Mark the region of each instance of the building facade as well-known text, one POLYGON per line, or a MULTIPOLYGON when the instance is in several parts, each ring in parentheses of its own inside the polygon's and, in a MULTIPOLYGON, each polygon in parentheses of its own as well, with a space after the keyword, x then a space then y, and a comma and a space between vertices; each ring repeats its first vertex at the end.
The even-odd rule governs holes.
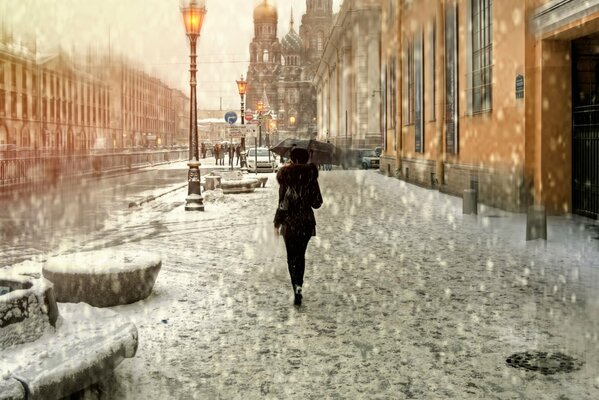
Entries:
POLYGON ((382 36, 382 98, 384 145, 381 169, 404 180, 458 195, 465 189, 477 189, 480 202, 514 211, 523 211, 531 204, 544 205, 550 214, 576 213, 596 217, 599 213, 599 147, 595 146, 599 128, 599 85, 599 2, 578 0, 505 0, 500 3, 489 0, 440 0, 435 2, 383 1, 382 36))
POLYGON ((4 34, 0 44, 0 144, 13 145, 20 151, 29 150, 48 152, 66 151, 71 153, 89 151, 97 139, 106 136, 108 125, 109 86, 97 78, 77 68, 70 57, 63 52, 48 56, 40 56, 35 49, 35 45, 15 44, 10 35, 4 34))
POLYGON ((27 148, 41 146, 39 139, 40 135, 40 101, 39 72, 36 61, 36 50, 34 44, 21 44, 17 45, 7 33, 2 32, 0 38, 0 145, 13 145, 27 148))
POLYGON ((316 89, 317 103, 317 132, 319 140, 328 141, 342 148, 373 148, 382 145, 381 107, 381 0, 345 0, 336 18, 335 27, 327 38, 321 58, 312 81, 316 89))
POLYGON ((268 124, 262 128, 269 134, 279 138, 290 137, 312 137, 316 129, 316 103, 315 92, 312 82, 316 63, 322 50, 324 39, 331 29, 333 18, 331 0, 307 1, 307 11, 303 18, 298 34, 294 25, 293 11, 290 17, 290 27, 288 32, 280 42, 277 33, 278 14, 276 9, 265 0, 254 9, 255 36, 250 45, 250 64, 248 68, 247 79, 248 83, 247 104, 248 110, 257 111, 259 102, 268 105, 268 124))
POLYGON ((188 146, 191 141, 189 137, 191 131, 190 128, 190 100, 188 96, 181 91, 174 89, 173 92, 173 102, 175 113, 175 132, 172 140, 173 146, 188 146))
POLYGON ((48 55, 42 55, 37 52, 34 39, 29 43, 15 43, 11 34, 2 33, 0 39, 0 145, 11 145, 20 151, 33 150, 40 154, 63 152, 71 154, 114 149, 168 147, 176 145, 188 145, 188 132, 183 139, 183 124, 189 132, 189 99, 185 95, 135 67, 124 59, 98 55, 70 55, 63 51, 48 55))

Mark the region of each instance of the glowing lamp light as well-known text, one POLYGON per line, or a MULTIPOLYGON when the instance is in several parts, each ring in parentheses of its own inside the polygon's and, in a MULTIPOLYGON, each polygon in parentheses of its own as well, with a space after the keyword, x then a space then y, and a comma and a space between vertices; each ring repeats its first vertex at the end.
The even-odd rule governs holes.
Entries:
POLYGON ((186 32, 187 35, 191 37, 196 37, 200 35, 200 33, 206 12, 205 1, 203 0, 187 0, 182 3, 180 8, 182 14, 186 32))
POLYGON ((243 76, 242 74, 240 80, 238 80, 236 81, 238 88, 239 94, 243 96, 244 95, 246 94, 247 90, 247 81, 244 80, 243 76))
POLYGON ((291 125, 295 125, 296 120, 295 116, 291 116, 289 119, 290 126, 291 125))

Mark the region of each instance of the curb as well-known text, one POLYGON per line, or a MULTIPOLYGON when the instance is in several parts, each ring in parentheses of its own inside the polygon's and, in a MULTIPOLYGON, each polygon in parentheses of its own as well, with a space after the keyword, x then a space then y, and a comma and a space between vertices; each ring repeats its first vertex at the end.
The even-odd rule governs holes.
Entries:
POLYGON ((170 193, 181 189, 187 186, 188 185, 186 182, 185 184, 157 195, 152 195, 148 196, 137 202, 133 201, 129 202, 128 208, 129 207, 130 208, 139 206, 143 204, 154 200, 165 195, 170 193))

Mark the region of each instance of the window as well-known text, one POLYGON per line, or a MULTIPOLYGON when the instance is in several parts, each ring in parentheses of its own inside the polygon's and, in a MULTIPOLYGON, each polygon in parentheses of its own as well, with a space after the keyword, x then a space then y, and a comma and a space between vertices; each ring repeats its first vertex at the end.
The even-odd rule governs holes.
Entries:
POLYGON ((17 93, 13 91, 12 93, 11 91, 11 116, 14 118, 18 117, 17 116, 17 93))
POLYGON ((23 94, 22 97, 22 118, 24 119, 28 119, 28 96, 25 94, 23 94))
POLYGON ((6 97, 6 93, 4 89, 0 89, 0 116, 4 116, 5 114, 6 97))
POLYGON ((458 69, 457 42, 458 38, 457 19, 457 4, 449 2, 446 7, 445 24, 445 103, 446 151, 450 154, 458 154, 458 104, 458 69))
POLYGON ((390 116, 391 118, 390 123, 392 129, 396 128, 397 103, 397 95, 396 90, 397 92, 396 69, 396 58, 392 56, 391 60, 390 82, 389 94, 390 100, 390 116))
POLYGON ((322 51, 323 49, 324 37, 324 33, 321 31, 318 32, 317 43, 317 49, 318 51, 322 51))
POLYGON ((26 91, 27 89, 27 72, 25 68, 23 66, 22 71, 22 87, 23 91, 26 91))
POLYGON ((429 99, 430 107, 428 107, 429 117, 430 122, 436 119, 435 111, 436 113, 435 88, 436 60, 435 61, 436 53, 436 22, 433 18, 429 31, 429 36, 428 40, 429 44, 429 81, 430 83, 428 89, 429 93, 428 95, 429 99))
POLYGON ((0 87, 3 87, 4 85, 5 74, 4 71, 4 62, 0 61, 0 87))
POLYGON ((410 125, 414 123, 414 46, 413 37, 406 42, 404 57, 405 57, 404 68, 404 82, 403 105, 403 119, 404 125, 410 125))
POLYGON ((416 34, 414 50, 414 113, 415 135, 415 151, 420 153, 424 152, 424 103, 423 99, 424 89, 424 44, 422 31, 416 34))
POLYGON ((32 99, 32 117, 33 119, 37 119, 38 117, 38 97, 34 96, 32 99))
POLYGON ((471 55, 472 59, 472 75, 471 79, 472 91, 472 109, 473 113, 479 113, 491 110, 492 106, 492 0, 471 0, 472 51, 471 55))
POLYGON ((16 72, 16 66, 15 64, 11 64, 11 84, 14 89, 17 85, 16 72))
POLYGON ((24 147, 29 147, 31 146, 30 139, 29 131, 27 130, 23 130, 21 134, 21 146, 24 147))

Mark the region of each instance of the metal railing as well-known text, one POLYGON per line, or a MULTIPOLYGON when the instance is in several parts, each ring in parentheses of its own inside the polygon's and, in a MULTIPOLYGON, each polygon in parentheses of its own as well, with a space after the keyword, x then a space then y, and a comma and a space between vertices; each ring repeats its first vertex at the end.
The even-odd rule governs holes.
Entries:
POLYGON ((134 169, 163 163, 188 159, 188 150, 184 149, 168 150, 129 152, 102 154, 68 155, 54 155, 0 159, 0 188, 16 185, 56 184, 60 179, 91 175, 97 176, 107 173, 122 171, 129 171, 134 169))

